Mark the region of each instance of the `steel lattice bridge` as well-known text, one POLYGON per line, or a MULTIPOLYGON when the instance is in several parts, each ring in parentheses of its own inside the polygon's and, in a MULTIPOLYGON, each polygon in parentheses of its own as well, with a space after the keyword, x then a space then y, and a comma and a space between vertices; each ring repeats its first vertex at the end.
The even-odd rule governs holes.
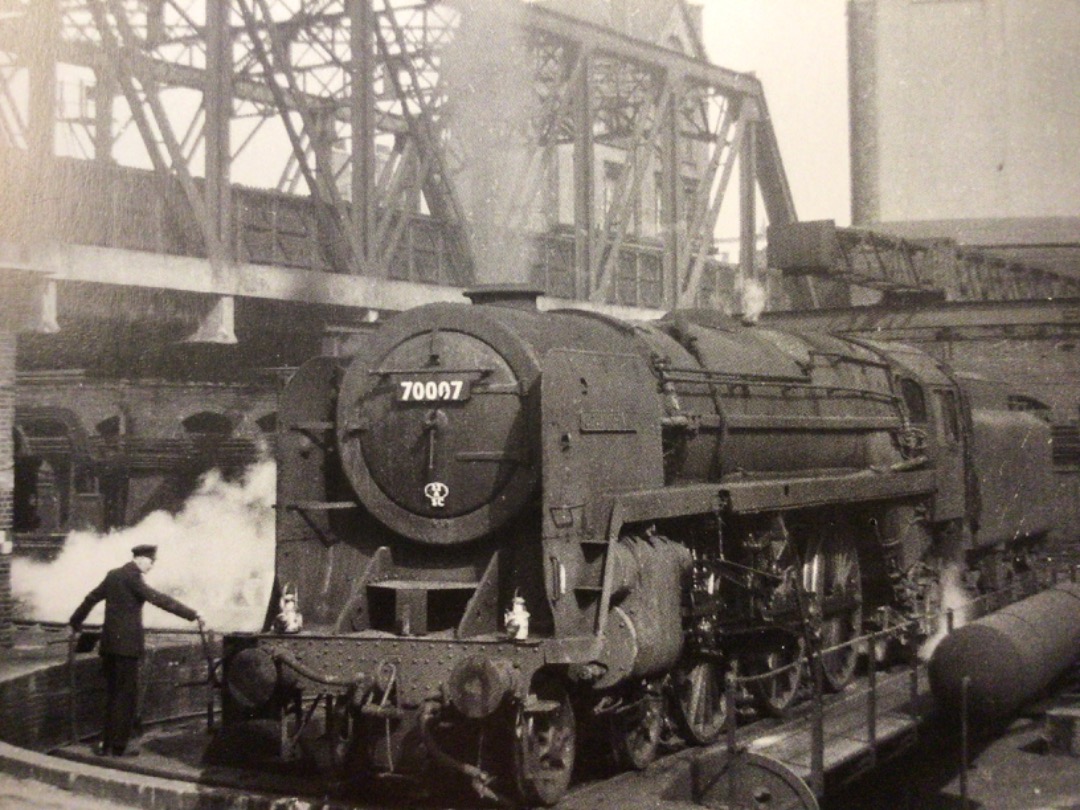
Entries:
MULTIPOLYGON (((25 306, 38 329, 54 327, 57 285, 111 285, 159 317, 179 308, 199 315, 203 339, 230 339, 236 300, 265 299, 378 311, 454 295, 462 287, 495 280, 538 283, 554 297, 607 308, 653 311, 687 305, 729 309, 738 279, 754 278, 758 199, 774 233, 797 220, 762 86, 755 77, 709 64, 685 18, 672 17, 653 33, 667 36, 663 47, 530 4, 506 0, 461 3, 397 0, 4 0, 0 5, 0 199, 0 260, 32 289, 25 306), (714 236, 722 211, 737 214, 743 248, 735 265, 719 261, 714 236)), ((940 274, 908 272, 925 250, 843 231, 825 263, 779 263, 795 303, 820 305, 815 287, 855 284, 900 289, 942 289, 940 274)), ((980 299, 1076 295, 1076 280, 965 261, 976 275, 963 294, 980 299)))

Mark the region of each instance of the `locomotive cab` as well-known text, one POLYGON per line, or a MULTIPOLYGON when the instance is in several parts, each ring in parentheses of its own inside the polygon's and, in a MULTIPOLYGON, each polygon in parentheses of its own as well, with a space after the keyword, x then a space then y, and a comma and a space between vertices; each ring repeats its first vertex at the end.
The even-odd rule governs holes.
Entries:
POLYGON ((907 417, 913 429, 919 434, 928 467, 935 471, 935 490, 930 521, 938 525, 953 521, 977 522, 978 494, 976 484, 967 473, 971 448, 971 425, 970 406, 951 373, 932 357, 916 349, 901 344, 864 341, 889 359, 894 369, 896 386, 903 399, 907 417))

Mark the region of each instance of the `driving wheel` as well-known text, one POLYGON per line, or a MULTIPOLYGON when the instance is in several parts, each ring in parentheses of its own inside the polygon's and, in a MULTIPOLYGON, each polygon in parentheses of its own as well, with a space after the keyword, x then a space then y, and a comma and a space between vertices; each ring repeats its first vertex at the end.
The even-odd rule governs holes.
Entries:
POLYGON ((710 659, 700 659, 687 662, 674 673, 672 683, 674 716, 681 732, 688 742, 698 745, 707 745, 717 741, 722 734, 727 717, 723 677, 720 662, 710 659))

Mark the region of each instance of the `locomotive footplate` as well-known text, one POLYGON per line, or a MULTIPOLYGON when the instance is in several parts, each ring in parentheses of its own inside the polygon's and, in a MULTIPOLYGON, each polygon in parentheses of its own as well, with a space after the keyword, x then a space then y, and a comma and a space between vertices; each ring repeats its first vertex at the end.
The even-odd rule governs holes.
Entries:
POLYGON ((508 641, 504 638, 458 640, 391 637, 306 636, 256 636, 258 647, 295 674, 298 686, 329 694, 347 694, 357 683, 374 680, 379 689, 387 689, 392 678, 398 706, 416 706, 426 699, 439 696, 442 685, 447 683, 462 661, 478 657, 505 661, 523 686, 527 688, 529 676, 545 663, 544 647, 540 640, 508 641), (348 672, 347 676, 329 674, 348 672))

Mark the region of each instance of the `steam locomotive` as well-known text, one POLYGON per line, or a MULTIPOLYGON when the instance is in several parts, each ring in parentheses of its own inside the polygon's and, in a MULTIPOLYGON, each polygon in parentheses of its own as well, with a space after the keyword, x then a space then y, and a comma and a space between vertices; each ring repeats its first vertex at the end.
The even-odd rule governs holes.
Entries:
POLYGON ((842 643, 934 608, 950 567, 992 584, 1052 527, 1050 426, 994 383, 955 374, 926 353, 902 345, 760 328, 705 310, 674 311, 657 321, 633 323, 582 310, 539 311, 535 290, 506 286, 471 292, 471 304, 433 304, 400 313, 371 335, 349 360, 320 356, 301 366, 283 392, 279 408, 276 588, 264 631, 226 636, 222 696, 225 732, 268 721, 278 733, 275 756, 297 757, 316 724, 328 767, 356 779, 445 769, 485 794, 546 806, 557 802, 569 785, 580 734, 599 734, 620 764, 641 769, 653 758, 667 716, 697 745, 717 740, 725 724, 724 673, 773 673, 754 682, 751 696, 762 712, 783 713, 799 694, 807 641, 821 643, 824 687, 840 691, 853 677, 858 651, 842 643))

